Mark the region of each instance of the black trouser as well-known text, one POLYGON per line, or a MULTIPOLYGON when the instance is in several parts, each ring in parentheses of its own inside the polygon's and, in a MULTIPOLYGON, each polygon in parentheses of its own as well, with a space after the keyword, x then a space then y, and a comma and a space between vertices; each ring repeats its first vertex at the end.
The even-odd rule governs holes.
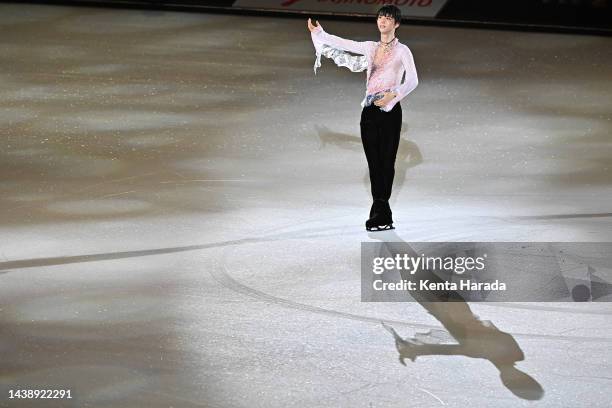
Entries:
POLYGON ((374 202, 370 216, 382 205, 390 215, 390 209, 388 203, 391 195, 394 176, 394 167, 399 144, 402 121, 402 110, 399 101, 390 112, 381 111, 379 107, 373 104, 363 108, 360 123, 362 142, 368 164, 371 187, 371 192, 374 202))

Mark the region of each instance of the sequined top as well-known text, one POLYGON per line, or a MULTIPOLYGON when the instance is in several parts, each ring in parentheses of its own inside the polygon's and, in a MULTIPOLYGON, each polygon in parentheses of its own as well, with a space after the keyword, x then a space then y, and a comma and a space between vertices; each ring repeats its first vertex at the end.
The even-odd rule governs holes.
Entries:
MULTIPOLYGON (((316 50, 317 58, 315 62, 315 72, 320 63, 321 54, 324 46, 328 46, 337 49, 361 55, 361 60, 355 58, 352 64, 361 69, 363 65, 367 65, 366 88, 365 96, 360 105, 365 106, 369 95, 388 89, 398 95, 381 109, 388 112, 401 100, 416 88, 418 84, 418 78, 412 54, 409 48, 397 39, 390 52, 383 55, 382 59, 374 67, 374 57, 380 42, 368 41, 355 41, 346 39, 326 33, 320 26, 311 32, 311 37, 316 50)), ((343 65, 354 71, 358 71, 347 65, 343 65)))

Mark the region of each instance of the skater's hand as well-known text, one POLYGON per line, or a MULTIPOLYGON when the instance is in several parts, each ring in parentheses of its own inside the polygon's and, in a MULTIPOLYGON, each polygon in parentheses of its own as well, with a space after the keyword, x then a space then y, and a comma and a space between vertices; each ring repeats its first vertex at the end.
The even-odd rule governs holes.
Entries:
POLYGON ((308 21, 308 29, 312 32, 319 28, 323 29, 322 28, 322 27, 319 23, 317 19, 316 21, 316 25, 313 25, 311 21, 311 18, 309 18, 308 21))
POLYGON ((397 96, 397 94, 392 92, 385 92, 384 95, 384 97, 374 102, 375 105, 380 107, 383 106, 387 105, 389 102, 397 96))

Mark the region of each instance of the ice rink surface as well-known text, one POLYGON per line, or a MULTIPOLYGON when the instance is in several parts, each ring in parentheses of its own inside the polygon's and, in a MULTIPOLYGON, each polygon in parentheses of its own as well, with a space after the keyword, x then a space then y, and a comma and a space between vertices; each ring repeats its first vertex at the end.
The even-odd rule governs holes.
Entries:
MULTIPOLYGON (((372 241, 612 241, 612 38, 403 25, 396 34, 413 52, 421 84, 402 102, 403 126, 392 205, 397 230, 368 235, 363 228, 370 204, 366 163, 358 135, 365 73, 352 73, 325 60, 316 77, 313 72, 314 51, 304 19, 6 4, 0 6, 0 207, 0 406, 5 407, 526 407, 609 407, 612 399, 612 307, 607 303, 462 303, 433 313, 420 303, 360 303, 360 243, 372 241), (392 336, 379 322, 385 321, 403 337, 433 337, 453 325, 464 326, 472 355, 434 348, 402 366, 392 336), (70 389, 72 400, 10 400, 10 389, 70 389), (492 331, 470 332, 475 316, 494 324, 492 331), (500 356, 518 356, 510 374, 500 356)), ((319 20, 328 32, 355 40, 378 39, 375 23, 319 20)))

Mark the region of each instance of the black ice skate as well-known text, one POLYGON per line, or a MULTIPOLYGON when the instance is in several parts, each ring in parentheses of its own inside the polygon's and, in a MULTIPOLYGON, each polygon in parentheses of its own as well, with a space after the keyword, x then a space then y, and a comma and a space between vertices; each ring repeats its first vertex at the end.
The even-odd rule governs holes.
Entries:
POLYGON ((392 213, 389 205, 388 200, 380 199, 375 199, 372 205, 370 212, 370 218, 366 221, 365 226, 367 231, 382 231, 387 230, 394 229, 393 224, 392 213))
POLYGON ((382 231, 387 230, 394 229, 392 217, 386 212, 380 212, 376 213, 367 220, 365 224, 367 231, 382 231))

